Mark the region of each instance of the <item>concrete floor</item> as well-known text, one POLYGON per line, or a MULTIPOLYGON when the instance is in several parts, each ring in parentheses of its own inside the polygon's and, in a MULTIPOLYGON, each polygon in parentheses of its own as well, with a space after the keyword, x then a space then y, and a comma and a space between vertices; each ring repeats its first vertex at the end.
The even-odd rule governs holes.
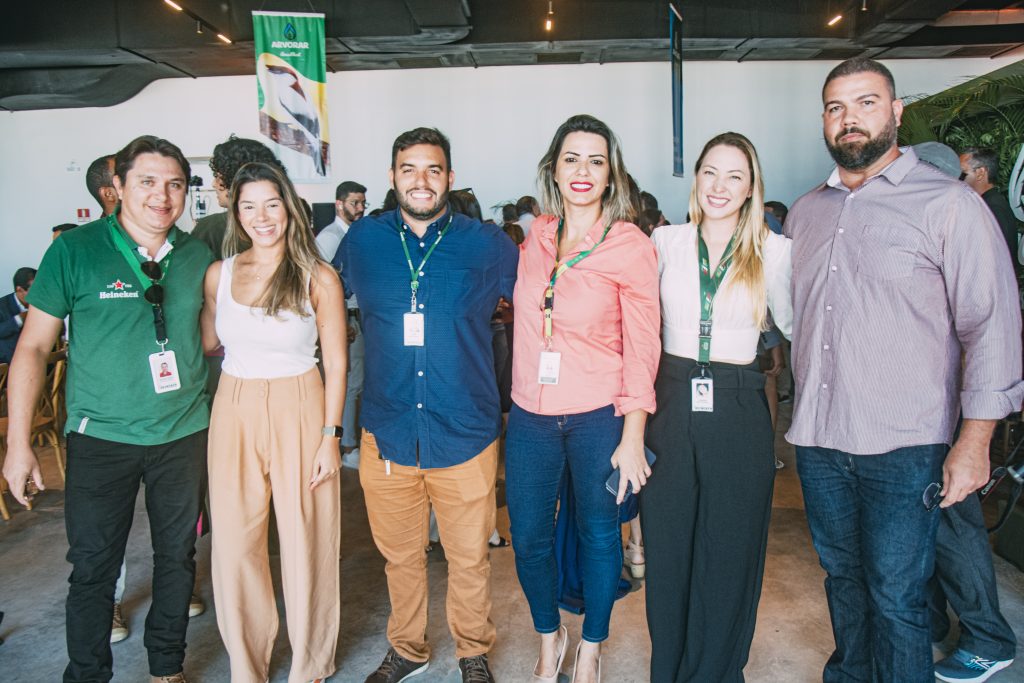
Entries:
MULTIPOLYGON (((820 682, 822 667, 833 646, 820 569, 808 535, 792 448, 778 437, 778 453, 787 466, 777 478, 764 587, 746 679, 752 683, 820 682)), ((15 510, 11 521, 0 525, 0 607, 7 615, 0 629, 0 681, 7 683, 59 681, 65 662, 63 620, 68 568, 59 475, 51 468, 45 480, 54 488, 40 495, 34 511, 15 510)), ((382 560, 370 537, 356 471, 342 471, 342 624, 337 655, 338 673, 329 680, 338 683, 360 683, 378 664, 386 650, 385 625, 389 610, 382 560)), ((511 549, 492 550, 493 614, 499 640, 491 656, 491 668, 499 681, 528 681, 535 661, 537 640, 532 631, 528 608, 517 582, 511 549)), ((148 681, 143 638, 143 622, 149 602, 149 532, 141 495, 128 551, 129 572, 124 610, 133 632, 127 640, 113 646, 116 683, 148 681)), ((647 680, 648 647, 642 585, 616 604, 603 663, 605 682, 638 683, 647 680)), ((200 592, 208 602, 208 612, 191 620, 186 672, 193 683, 229 682, 228 660, 218 635, 209 580, 209 539, 201 540, 198 553, 200 592)), ((415 679, 427 683, 454 683, 461 680, 444 616, 445 566, 442 550, 430 554, 429 570, 432 589, 429 636, 435 650, 429 672, 415 679)), ((996 564, 1003 610, 1020 638, 1024 633, 1024 574, 997 556, 996 564)), ((281 631, 274 651, 271 682, 286 682, 289 653, 282 612, 281 631)), ((998 683, 1024 682, 1024 665, 1018 665, 992 677, 998 683)), ((573 643, 580 635, 580 617, 564 615, 573 643)), ((788 408, 783 406, 780 435, 787 424, 788 408)), ((507 532, 507 516, 501 508, 499 525, 507 532)), ((942 647, 952 648, 954 634, 942 647)), ((46 466, 52 468, 52 455, 47 455, 46 466)), ((562 671, 572 671, 568 661, 562 671)))

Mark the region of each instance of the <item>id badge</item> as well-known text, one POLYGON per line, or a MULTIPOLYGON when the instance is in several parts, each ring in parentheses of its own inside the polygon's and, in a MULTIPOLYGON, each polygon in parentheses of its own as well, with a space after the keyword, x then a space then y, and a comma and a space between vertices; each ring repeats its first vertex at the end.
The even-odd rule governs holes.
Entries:
POLYGON ((152 353, 149 357, 149 361, 155 392, 159 394, 177 390, 181 388, 181 384, 174 352, 170 351, 152 353))
POLYGON ((554 385, 558 384, 560 368, 560 360, 561 356, 560 352, 546 351, 540 352, 540 358, 538 374, 538 382, 541 384, 554 385))
POLYGON ((404 314, 403 318, 404 326, 404 346, 424 346, 424 314, 416 312, 409 312, 404 314))
POLYGON ((693 412, 713 412, 713 379, 709 377, 695 377, 691 379, 691 403, 693 412))

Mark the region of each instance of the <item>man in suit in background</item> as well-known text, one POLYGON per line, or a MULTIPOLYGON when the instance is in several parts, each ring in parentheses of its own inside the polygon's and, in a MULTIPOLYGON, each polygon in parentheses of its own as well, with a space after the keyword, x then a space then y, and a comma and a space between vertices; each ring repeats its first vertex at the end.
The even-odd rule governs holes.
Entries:
POLYGON ((0 363, 9 363, 12 357, 23 326, 27 310, 26 297, 36 275, 36 269, 28 267, 22 267, 16 271, 13 279, 14 291, 0 299, 0 363))

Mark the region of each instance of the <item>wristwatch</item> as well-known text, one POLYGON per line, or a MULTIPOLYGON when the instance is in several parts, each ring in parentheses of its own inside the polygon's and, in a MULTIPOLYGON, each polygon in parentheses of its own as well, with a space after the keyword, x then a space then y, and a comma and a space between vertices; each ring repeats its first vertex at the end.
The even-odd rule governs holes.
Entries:
POLYGON ((341 438, 343 433, 343 428, 340 426, 332 425, 323 427, 322 432, 323 436, 331 436, 337 438, 341 438))

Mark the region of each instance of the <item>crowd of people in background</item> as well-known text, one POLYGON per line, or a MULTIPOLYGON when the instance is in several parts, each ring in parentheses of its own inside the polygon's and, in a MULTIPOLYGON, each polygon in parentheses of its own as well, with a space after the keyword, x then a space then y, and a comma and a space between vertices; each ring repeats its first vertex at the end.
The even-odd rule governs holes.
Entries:
POLYGON ((341 467, 357 468, 374 543, 385 558, 390 611, 385 657, 365 683, 398 683, 429 669, 427 550, 439 540, 448 563, 447 616, 463 682, 494 681, 488 658, 501 637, 491 616, 490 548, 509 545, 496 531, 496 486, 503 461, 516 572, 539 640, 533 682, 557 682, 573 637, 561 620, 565 586, 576 582, 584 616, 575 651, 572 683, 598 682, 623 568, 646 581, 646 617, 652 645, 649 679, 657 683, 742 682, 761 592, 775 474, 784 464, 773 454, 779 402, 794 402, 790 429, 813 542, 822 564, 836 648, 825 665, 823 680, 984 680, 1013 661, 1016 643, 1000 611, 976 492, 988 479, 988 444, 996 421, 1021 407, 1021 317, 1014 268, 1018 229, 993 190, 997 168, 989 151, 940 152, 895 146, 902 105, 886 67, 861 57, 837 65, 823 84, 825 144, 837 166, 829 178, 793 204, 765 200, 762 166, 751 140, 731 131, 709 139, 696 161, 686 220, 674 225, 626 170, 620 141, 602 120, 577 114, 558 126, 538 167, 537 193, 500 206, 500 220, 486 219, 471 189, 456 190, 449 140, 433 127, 405 131, 392 142, 388 195, 369 213, 366 185, 346 180, 335 189, 335 220, 314 234, 311 213, 270 148, 234 135, 214 148, 210 166, 220 207, 187 234, 175 225, 185 208, 192 169, 177 145, 146 135, 90 165, 85 179, 104 216, 86 226, 59 225, 39 267, 18 269, 12 294, 0 301, 0 362, 10 362, 10 433, 4 475, 21 503, 44 481, 28 436, 47 356, 63 336, 69 339, 65 513, 72 568, 67 604, 67 682, 112 679, 111 644, 129 635, 122 611, 127 539, 142 482, 152 531, 154 578, 145 640, 153 683, 183 683, 187 620, 206 609, 195 587, 195 541, 213 519, 212 580, 217 619, 235 683, 266 681, 278 626, 267 536, 276 518, 293 683, 332 677, 345 594, 338 573, 341 467), (946 600, 962 622, 957 651, 933 665, 930 642, 945 628, 946 600))

